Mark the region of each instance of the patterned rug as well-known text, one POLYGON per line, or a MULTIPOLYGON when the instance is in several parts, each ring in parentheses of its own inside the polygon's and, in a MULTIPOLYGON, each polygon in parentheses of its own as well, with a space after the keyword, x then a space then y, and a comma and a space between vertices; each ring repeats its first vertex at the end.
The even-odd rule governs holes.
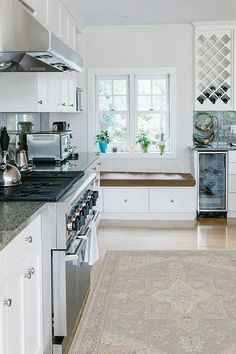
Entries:
POLYGON ((75 354, 179 354, 190 353, 213 354, 236 354, 236 251, 109 251, 106 256, 101 274, 87 311, 82 319, 77 337, 73 346, 75 354))

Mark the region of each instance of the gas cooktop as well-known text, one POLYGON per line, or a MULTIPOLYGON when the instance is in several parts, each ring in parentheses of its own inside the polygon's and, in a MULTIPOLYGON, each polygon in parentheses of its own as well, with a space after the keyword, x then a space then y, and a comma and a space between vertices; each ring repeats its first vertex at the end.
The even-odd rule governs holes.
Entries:
POLYGON ((48 171, 33 171, 31 172, 22 172, 21 177, 22 183, 19 185, 8 187, 0 187, 0 201, 58 201, 74 183, 84 175, 84 171, 62 171, 58 172, 48 171))

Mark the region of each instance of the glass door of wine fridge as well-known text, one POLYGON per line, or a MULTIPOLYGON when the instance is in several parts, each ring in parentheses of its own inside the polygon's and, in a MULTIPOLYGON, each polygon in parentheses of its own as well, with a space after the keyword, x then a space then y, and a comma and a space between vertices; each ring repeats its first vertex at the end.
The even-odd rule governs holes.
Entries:
POLYGON ((227 152, 220 152, 198 152, 198 157, 198 212, 227 212, 227 152))

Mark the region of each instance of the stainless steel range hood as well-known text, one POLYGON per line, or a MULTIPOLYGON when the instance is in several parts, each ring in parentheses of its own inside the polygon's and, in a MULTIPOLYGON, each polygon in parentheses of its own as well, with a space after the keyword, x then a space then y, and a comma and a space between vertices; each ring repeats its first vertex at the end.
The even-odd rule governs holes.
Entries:
POLYGON ((51 32, 45 28, 29 13, 30 9, 24 6, 23 1, 19 0, 0 0, 0 72, 46 72, 53 71, 58 72, 68 70, 82 71, 82 67, 83 63, 79 53, 73 50, 51 32))

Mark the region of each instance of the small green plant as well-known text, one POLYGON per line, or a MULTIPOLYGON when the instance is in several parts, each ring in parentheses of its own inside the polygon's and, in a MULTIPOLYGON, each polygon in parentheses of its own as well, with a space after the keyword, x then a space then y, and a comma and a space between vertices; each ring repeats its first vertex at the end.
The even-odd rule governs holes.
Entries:
POLYGON ((152 141, 151 140, 148 134, 148 131, 140 130, 138 135, 136 137, 136 142, 138 145, 139 143, 143 152, 147 152, 150 145, 152 141))
POLYGON ((101 130, 99 134, 96 135, 96 142, 106 142, 108 145, 110 142, 110 138, 108 132, 108 130, 101 130))
POLYGON ((162 132, 161 134, 157 134, 156 136, 157 142, 156 146, 159 150, 160 154, 163 155, 165 150, 165 144, 167 140, 169 137, 169 136, 166 138, 164 138, 164 134, 162 132))

